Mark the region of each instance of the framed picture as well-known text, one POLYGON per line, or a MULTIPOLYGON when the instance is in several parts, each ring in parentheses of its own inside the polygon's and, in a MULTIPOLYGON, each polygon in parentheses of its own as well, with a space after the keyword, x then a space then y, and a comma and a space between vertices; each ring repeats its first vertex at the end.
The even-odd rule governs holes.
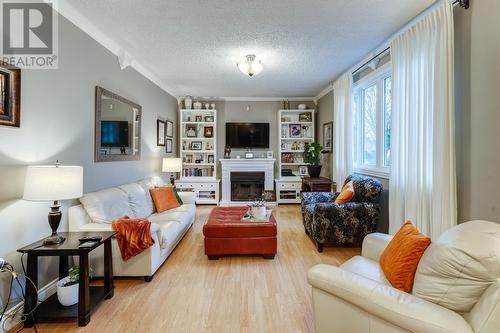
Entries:
POLYGON ((193 159, 193 155, 189 154, 185 156, 185 163, 192 163, 193 159))
POLYGON ((19 68, 0 62, 0 125, 16 127, 20 127, 20 100, 21 86, 20 79, 21 71, 19 68))
POLYGON ((166 139, 166 153, 172 153, 173 151, 173 140, 171 139, 166 139))
POLYGON ((196 117, 195 115, 195 121, 198 122, 202 122, 202 118, 203 119, 201 115, 197 115, 196 117))
POLYGON ((333 122, 328 122, 323 124, 323 141, 324 151, 327 152, 332 152, 333 150, 333 122))
POLYGON ((158 119, 157 122, 157 146, 165 146, 165 122, 161 120, 158 119))
POLYGON ((195 125, 186 125, 186 137, 197 137, 197 126, 195 125))
POLYGON ((245 152, 245 159, 253 159, 254 157, 254 153, 252 152, 245 152))
POLYGON ((208 141, 205 143, 205 150, 213 150, 213 146, 212 142, 208 141))
POLYGON ((214 155, 208 155, 208 163, 214 163, 214 155))
POLYGON ((299 124, 293 124, 289 126, 289 137, 292 138, 301 138, 302 136, 301 129, 301 125, 299 124))
POLYGON ((208 138, 212 138, 213 136, 213 126, 205 126, 204 129, 204 137, 208 138))
POLYGON ((207 122, 214 122, 214 116, 205 116, 204 121, 207 122))
POLYGON ((191 142, 191 150, 202 150, 202 142, 200 141, 195 141, 191 142))
POLYGON ((311 122, 312 120, 312 116, 311 112, 304 112, 299 114, 299 121, 302 122, 311 122))
POLYGON ((300 166, 299 169, 299 174, 300 176, 304 176, 308 175, 307 167, 305 166, 300 166))
POLYGON ((273 158, 273 151, 267 151, 266 153, 266 157, 269 159, 273 158))
POLYGON ((166 122, 166 137, 168 137, 172 138, 173 136, 173 122, 168 120, 166 122))

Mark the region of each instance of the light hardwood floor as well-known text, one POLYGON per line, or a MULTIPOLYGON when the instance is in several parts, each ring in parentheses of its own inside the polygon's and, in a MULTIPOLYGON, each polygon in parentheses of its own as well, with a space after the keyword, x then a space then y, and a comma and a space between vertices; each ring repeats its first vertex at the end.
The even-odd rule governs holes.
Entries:
MULTIPOLYGON (((115 280, 115 293, 113 298, 102 303, 92 315, 90 324, 83 328, 78 328, 76 323, 41 324, 37 325, 39 332, 181 332, 314 332, 311 298, 311 290, 306 278, 306 271, 318 262, 338 265, 361 251, 357 248, 342 248, 326 247, 323 253, 317 252, 312 241, 304 232, 299 205, 277 207, 274 213, 278 223, 278 254, 274 260, 267 260, 259 256, 235 256, 223 257, 217 261, 208 261, 204 253, 202 227, 213 207, 207 206, 198 206, 196 222, 158 272, 151 283, 146 283, 142 280, 115 280)), ((22 332, 32 332, 27 329, 22 332)))

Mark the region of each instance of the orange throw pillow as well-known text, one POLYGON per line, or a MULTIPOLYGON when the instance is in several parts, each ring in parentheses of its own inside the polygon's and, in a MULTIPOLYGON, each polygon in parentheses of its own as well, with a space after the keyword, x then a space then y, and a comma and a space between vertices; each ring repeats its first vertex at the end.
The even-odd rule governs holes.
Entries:
POLYGON ((387 278, 393 287, 408 293, 412 290, 414 279, 418 264, 427 247, 431 244, 431 239, 421 233, 414 227, 410 221, 407 221, 395 235, 381 255, 380 260, 381 267, 387 278))
POLYGON ((351 181, 346 184, 343 187, 340 193, 337 197, 335 201, 335 203, 346 203, 351 201, 355 194, 354 189, 353 182, 351 181))
POLYGON ((164 186, 166 187, 151 188, 150 193, 155 207, 157 212, 160 213, 170 209, 176 208, 180 206, 177 200, 172 186, 164 186))

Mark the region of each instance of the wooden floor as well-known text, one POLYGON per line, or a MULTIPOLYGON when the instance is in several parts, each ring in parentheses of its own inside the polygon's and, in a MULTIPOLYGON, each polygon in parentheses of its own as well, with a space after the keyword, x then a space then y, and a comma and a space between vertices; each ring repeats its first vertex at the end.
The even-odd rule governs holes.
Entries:
MULTIPOLYGON (((223 257, 217 261, 208 261, 204 254, 202 228, 212 208, 208 206, 198 206, 196 221, 194 225, 155 276, 151 283, 146 283, 142 280, 115 280, 115 297, 102 303, 92 315, 90 324, 83 328, 78 328, 76 323, 37 324, 38 332, 211 332, 314 332, 310 287, 307 282, 306 271, 316 263, 340 264, 361 251, 356 248, 343 248, 325 247, 323 254, 317 252, 312 241, 304 232, 299 205, 285 205, 274 209, 278 225, 278 254, 274 260, 267 260, 259 256, 239 256, 223 257)), ((22 332, 32 332, 31 328, 22 332)))

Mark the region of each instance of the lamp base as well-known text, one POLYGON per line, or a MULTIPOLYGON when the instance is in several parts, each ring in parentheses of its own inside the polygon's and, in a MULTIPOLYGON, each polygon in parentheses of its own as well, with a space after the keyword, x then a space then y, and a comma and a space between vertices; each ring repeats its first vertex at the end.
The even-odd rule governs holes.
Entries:
POLYGON ((175 178, 173 174, 171 174, 170 177, 170 182, 172 186, 175 186, 175 178))
POLYGON ((65 237, 61 236, 56 234, 57 235, 53 235, 45 239, 44 238, 43 245, 53 245, 62 243, 65 241, 65 237))

